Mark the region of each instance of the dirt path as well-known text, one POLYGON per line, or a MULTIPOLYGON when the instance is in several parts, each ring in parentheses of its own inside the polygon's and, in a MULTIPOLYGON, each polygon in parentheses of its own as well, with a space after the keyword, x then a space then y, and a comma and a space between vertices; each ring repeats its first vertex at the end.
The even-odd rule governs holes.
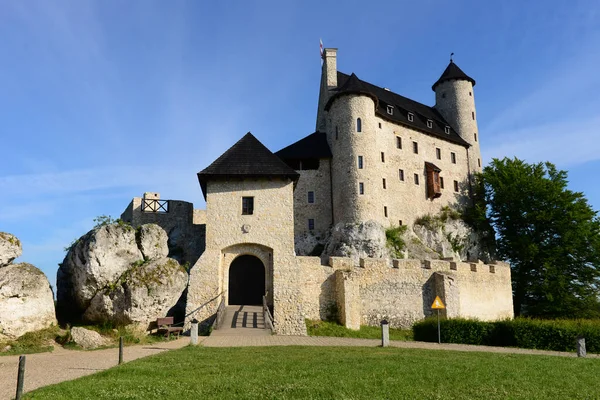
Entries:
MULTIPOLYGON (((118 348, 89 351, 66 350, 56 346, 53 352, 27 355, 24 391, 27 392, 40 387, 65 381, 88 375, 116 366, 118 362, 118 348)), ((16 391, 16 382, 19 356, 1 356, 0 361, 0 400, 13 399, 16 391)), ((177 340, 146 345, 127 346, 124 350, 124 361, 128 362, 139 358, 186 346, 190 341, 189 337, 183 337, 177 340)))

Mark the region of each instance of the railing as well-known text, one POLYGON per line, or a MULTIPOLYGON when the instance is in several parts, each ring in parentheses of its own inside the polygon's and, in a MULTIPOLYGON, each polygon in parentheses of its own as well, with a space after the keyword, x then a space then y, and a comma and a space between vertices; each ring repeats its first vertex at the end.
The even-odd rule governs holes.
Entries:
POLYGON ((267 295, 263 296, 263 313, 265 324, 265 329, 270 329, 272 333, 274 329, 273 324, 273 318, 271 314, 270 310, 267 304, 266 296, 267 295))
POLYGON ((225 296, 222 296, 222 297, 221 301, 217 310, 216 316, 215 323, 213 326, 213 329, 218 329, 222 326, 223 320, 225 316, 226 307, 225 306, 225 296))
POLYGON ((142 212, 166 213, 170 212, 169 211, 169 200, 149 199, 142 198, 142 212))

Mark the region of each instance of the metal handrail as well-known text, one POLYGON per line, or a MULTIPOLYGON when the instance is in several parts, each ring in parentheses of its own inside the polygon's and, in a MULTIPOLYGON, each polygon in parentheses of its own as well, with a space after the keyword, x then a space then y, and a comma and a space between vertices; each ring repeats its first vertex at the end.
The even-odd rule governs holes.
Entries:
POLYGON ((218 329, 222 326, 223 320, 225 316, 225 296, 222 296, 222 297, 221 301, 217 310, 215 323, 214 328, 214 329, 218 329))
POLYGON ((273 322, 273 318, 267 304, 266 296, 267 295, 263 296, 263 313, 265 324, 265 329, 270 329, 272 333, 274 329, 273 322))

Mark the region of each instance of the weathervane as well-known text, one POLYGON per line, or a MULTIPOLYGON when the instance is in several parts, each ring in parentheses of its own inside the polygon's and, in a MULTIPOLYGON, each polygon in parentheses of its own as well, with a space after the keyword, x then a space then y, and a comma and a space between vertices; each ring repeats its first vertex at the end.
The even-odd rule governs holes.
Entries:
POLYGON ((450 61, 452 64, 453 60, 453 57, 454 53, 452 52, 450 56, 450 61))

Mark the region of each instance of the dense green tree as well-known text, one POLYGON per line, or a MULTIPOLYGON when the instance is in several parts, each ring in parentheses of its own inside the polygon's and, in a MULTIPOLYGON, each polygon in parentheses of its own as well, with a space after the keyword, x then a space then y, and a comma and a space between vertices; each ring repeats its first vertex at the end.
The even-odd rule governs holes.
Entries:
MULTIPOLYGON (((567 189, 567 172, 559 170, 551 163, 528 164, 518 159, 495 159, 485 168, 479 178, 480 200, 485 200, 487 220, 495 230, 496 247, 498 258, 511 262, 515 315, 525 315, 543 317, 600 317, 598 297, 600 293, 600 222, 596 212, 591 208, 583 194, 567 189)), ((475 210, 480 212, 478 221, 482 225, 481 202, 476 204, 475 210)))

